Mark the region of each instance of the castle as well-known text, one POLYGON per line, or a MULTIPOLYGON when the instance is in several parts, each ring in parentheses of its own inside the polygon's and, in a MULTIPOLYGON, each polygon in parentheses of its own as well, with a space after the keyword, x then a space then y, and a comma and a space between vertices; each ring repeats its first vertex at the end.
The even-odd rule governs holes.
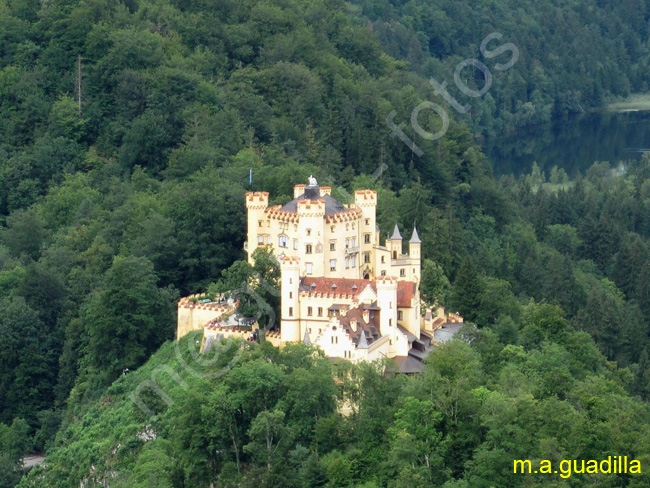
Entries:
MULTIPOLYGON (((408 254, 403 253, 403 239, 397 226, 382 246, 376 220, 377 192, 370 190, 355 191, 353 204, 345 205, 331 197, 331 187, 320 187, 312 176, 308 183, 294 186, 294 199, 284 205, 269 206, 269 194, 265 192, 250 192, 246 194, 248 221, 246 249, 249 263, 253 264, 253 253, 259 246, 271 250, 278 259, 281 267, 281 307, 280 330, 267 333, 265 338, 276 345, 300 341, 320 347, 330 357, 355 361, 393 358, 402 372, 415 372, 422 368, 420 362, 431 349, 434 331, 445 323, 461 323, 463 318, 455 314, 446 314, 444 309, 421 311, 419 284, 421 273, 421 242, 415 227, 408 243, 408 254)), ((188 296, 179 302, 178 338, 197 328, 204 328, 204 344, 211 344, 217 337, 251 335, 250 331, 219 319, 233 313, 236 304, 213 303, 207 298, 203 304, 188 296)))

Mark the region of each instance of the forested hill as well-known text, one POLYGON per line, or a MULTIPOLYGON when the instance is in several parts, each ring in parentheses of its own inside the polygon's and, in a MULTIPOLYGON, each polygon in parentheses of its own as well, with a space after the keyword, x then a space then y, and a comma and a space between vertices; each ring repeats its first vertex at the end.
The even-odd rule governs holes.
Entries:
MULTIPOLYGON (((515 448, 532 444, 532 430, 490 431, 489 425, 506 425, 511 412, 535 411, 536 455, 603 453, 608 445, 634 445, 631 453, 644 452, 644 444, 628 428, 647 429, 650 392, 650 249, 650 157, 616 170, 600 163, 572 182, 560 170, 495 181, 468 125, 452 120, 443 138, 433 141, 416 138, 408 125, 413 108, 432 97, 432 87, 414 63, 387 54, 378 13, 341 0, 226 0, 220 1, 0 0, 0 469, 10 487, 20 474, 18 460, 25 450, 53 450, 45 486, 86 478, 106 453, 93 444, 106 430, 93 430, 92 440, 81 433, 101 415, 120 417, 110 402, 129 392, 120 376, 125 368, 135 372, 173 335, 175 299, 235 275, 242 258, 245 224, 244 194, 247 189, 270 191, 272 204, 289 200, 293 185, 313 174, 345 201, 351 190, 371 187, 379 192, 378 222, 384 235, 397 222, 408 230, 416 223, 423 242, 423 294, 458 311, 479 327, 468 346, 456 345, 468 366, 457 371, 458 355, 433 367, 422 394, 420 383, 387 382, 383 414, 367 407, 366 443, 351 442, 347 423, 327 447, 316 445, 311 428, 321 414, 289 412, 287 399, 251 409, 238 439, 256 443, 264 422, 279 421, 278 408, 301 429, 290 449, 313 464, 300 486, 326 485, 321 468, 329 466, 334 476, 344 467, 352 474, 329 486, 357 486, 368 480, 383 486, 405 486, 399 479, 459 483, 453 486, 507 486, 510 481, 484 469, 494 457, 526 456, 515 448), (422 455, 437 457, 423 472, 410 472, 411 463, 387 466, 406 455, 401 433, 459 389, 453 383, 442 393, 430 387, 449 374, 465 389, 435 427, 450 444, 422 455), (390 114, 421 149, 412 151, 385 123, 390 114), (549 423, 559 409, 571 413, 571 432, 549 423), (405 393, 423 403, 395 403, 394 387, 405 393), (363 467, 389 470, 375 480, 363 467), (496 416, 478 416, 482 405, 496 416), (333 451, 330 465, 319 457, 333 451), (383 458, 388 445, 396 457, 383 458), (477 473, 487 478, 473 485, 477 473)), ((160 444, 141 450, 138 426, 124 431, 128 447, 105 444, 126 460, 119 468, 129 484, 133 465, 153 456, 165 463, 191 443, 201 462, 187 461, 187 475, 213 481, 236 462, 235 451, 214 459, 223 431, 200 441, 176 439, 175 448, 160 444)), ((440 53, 443 69, 477 54, 472 46, 498 27, 496 5, 493 24, 440 34, 459 41, 440 53)), ((603 39, 618 39, 632 9, 600 6, 586 10, 541 4, 560 20, 570 10, 599 19, 603 39)), ((504 29, 502 42, 518 42, 522 61, 500 76, 480 103, 496 97, 499 84, 534 64, 523 40, 511 40, 504 29)), ((252 483, 274 485, 254 445, 248 455, 252 483)), ((544 84, 544 97, 555 100, 589 76, 544 84)), ((541 67, 555 81, 571 62, 567 48, 541 67)), ((642 66, 646 40, 642 24, 625 30, 625 44, 636 45, 642 66)), ((159 406, 169 425, 200 422, 184 413, 159 406)), ((453 25, 468 22, 463 1, 446 12, 453 25)), ((380 380, 374 376, 353 391, 370 399, 380 380)), ((405 5, 381 16, 385 22, 406 22, 405 5)), ((438 129, 439 118, 427 110, 418 119, 429 130, 438 129)), ((170 486, 203 486, 175 471, 170 486)), ((251 359, 266 363, 285 360, 258 349, 251 359)), ((132 475, 154 486, 156 469, 132 475)), ((619 76, 607 55, 601 76, 619 76)), ((216 393, 201 383, 197 403, 216 393)), ((291 381, 280 374, 276 401, 291 381)), ((248 385, 234 382, 231 393, 243 394, 248 385)), ((630 71, 618 64, 633 85, 639 78, 630 71)), ((592 69, 597 58, 588 55, 583 62, 592 69)), ((546 21, 531 4, 531 18, 546 21)), ((155 361, 165 362, 171 343, 155 361)), ((606 92, 615 85, 593 81, 606 92)), ((536 26, 526 27, 532 44, 536 26)), ((584 42, 579 31, 571 42, 584 42)), ((571 29, 562 30, 569 44, 571 29)))
POLYGON ((443 141, 418 143, 427 152, 418 158, 399 140, 390 138, 385 118, 395 109, 406 115, 425 98, 426 82, 384 53, 378 40, 343 0, 295 1, 115 1, 109 0, 29 2, 0 0, 0 223, 0 339, 0 422, 8 424, 20 416, 35 430, 45 427, 34 448, 46 447, 66 406, 77 407, 101 393, 125 368, 136 369, 173 333, 175 301, 179 295, 202 291, 243 254, 245 223, 244 192, 249 189, 270 191, 275 202, 289 199, 293 186, 314 173, 324 185, 328 180, 342 200, 353 187, 383 186, 381 227, 387 231, 399 219, 402 224, 422 221, 434 202, 444 205, 476 176, 490 173, 466 126, 452 122, 443 141), (380 183, 367 176, 386 164, 380 183))
MULTIPOLYGON (((646 0, 629 0, 618 2, 591 0, 496 0, 479 2, 414 0, 404 1, 380 0, 350 0, 369 21, 387 53, 396 58, 408 61, 410 69, 425 76, 448 81, 452 92, 463 103, 471 101, 471 124, 479 132, 495 132, 528 124, 543 122, 573 113, 580 113, 601 105, 613 96, 626 96, 631 92, 645 92, 649 89, 647 75, 650 66, 649 31, 650 2, 646 0), (453 87, 453 73, 458 63, 466 58, 487 61, 481 56, 480 47, 483 37, 492 32, 503 33, 503 41, 515 44, 521 55, 516 68, 506 73, 493 73, 500 78, 483 98, 470 100, 453 87)), ((474 78, 479 88, 484 86, 484 75, 477 69, 473 74, 470 68, 465 68, 463 77, 474 78)))

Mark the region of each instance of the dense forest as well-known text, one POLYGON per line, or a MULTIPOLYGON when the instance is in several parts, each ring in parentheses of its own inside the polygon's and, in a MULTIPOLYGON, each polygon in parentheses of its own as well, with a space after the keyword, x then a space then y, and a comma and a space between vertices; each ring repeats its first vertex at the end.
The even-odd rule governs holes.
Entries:
MULTIPOLYGON (((33 449, 51 454, 45 469, 34 471, 20 486, 77 486, 83 480, 115 486, 337 486, 534 486, 551 480, 512 477, 507 461, 516 458, 601 458, 609 454, 647 457, 650 389, 650 209, 650 157, 613 167, 601 162, 571 181, 561 170, 495 180, 474 136, 480 131, 500 130, 601 104, 605 97, 646 90, 648 2, 523 2, 510 10, 506 2, 488 2, 475 11, 465 2, 385 2, 326 0, 218 1, 0 0, 0 487, 14 487, 20 477, 19 459, 33 449), (171 406, 148 399, 155 418, 142 417, 129 397, 156 366, 167 364, 183 375, 173 344, 176 300, 228 278, 232 265, 244 258, 245 190, 270 190, 272 202, 283 202, 310 173, 329 183, 343 202, 351 190, 371 187, 379 191, 379 224, 384 236, 398 221, 404 229, 416 222, 423 242, 423 291, 463 314, 472 324, 461 341, 435 351, 420 378, 383 377, 374 366, 335 366, 304 347, 278 352, 263 346, 235 345, 244 354, 226 375, 212 382, 184 376, 188 388, 174 387, 171 406), (518 46, 522 58, 509 72, 495 73, 494 89, 473 103, 472 119, 453 117, 445 136, 435 141, 417 139, 422 156, 391 135, 385 119, 395 110, 397 124, 432 95, 430 75, 453 81, 453 69, 464 57, 477 57, 482 39, 497 30, 518 46), (336 413, 342 401, 352 404, 351 416, 336 413)), ((556 481, 555 486, 647 486, 645 477, 582 477, 556 481)), ((436 127, 436 118, 421 115, 421 125, 436 127)))
MULTIPOLYGON (((646 0, 628 0, 620 2, 543 0, 535 2, 496 0, 474 3, 445 0, 433 2, 425 0, 396 1, 388 0, 350 0, 370 23, 386 52, 395 58, 407 61, 411 69, 425 77, 447 82, 453 86, 455 67, 464 59, 479 59, 488 62, 481 55, 481 44, 486 35, 495 32, 502 34, 504 42, 510 42, 517 46, 520 56, 516 69, 503 73, 494 72, 500 79, 484 97, 471 100, 471 111, 464 118, 477 133, 491 133, 544 122, 597 108, 613 97, 624 97, 634 92, 648 92, 647 72, 650 67, 649 28, 650 3, 646 0)), ((484 86, 485 75, 479 70, 467 70, 464 74, 480 87, 484 86)), ((454 93, 463 104, 469 100, 454 87, 454 93)))

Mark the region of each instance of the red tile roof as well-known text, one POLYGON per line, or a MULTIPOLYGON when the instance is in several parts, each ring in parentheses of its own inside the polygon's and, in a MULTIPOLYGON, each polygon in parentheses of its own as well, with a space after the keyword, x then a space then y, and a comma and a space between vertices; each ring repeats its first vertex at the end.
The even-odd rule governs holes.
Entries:
POLYGON ((397 304, 399 308, 408 308, 412 306, 412 300, 415 295, 416 289, 416 283, 408 281, 399 281, 397 288, 397 304))
MULTIPOLYGON (((302 279, 301 287, 301 291, 323 294, 331 294, 350 295, 354 296, 359 294, 369 285, 376 291, 375 281, 359 279, 330 278, 318 277, 306 277, 302 279), (335 289, 332 285, 336 285, 335 289)), ((409 281, 397 281, 397 305, 401 308, 410 308, 416 292, 416 283, 409 281)), ((383 279, 379 276, 378 279, 383 279)))
POLYGON ((329 278, 319 277, 305 277, 302 282, 301 290, 310 292, 323 294, 326 293, 332 293, 350 295, 356 295, 360 293, 370 284, 374 290, 374 283, 368 280, 358 279, 329 278), (311 285, 315 283, 315 287, 311 285), (335 289, 332 285, 336 285, 335 289))

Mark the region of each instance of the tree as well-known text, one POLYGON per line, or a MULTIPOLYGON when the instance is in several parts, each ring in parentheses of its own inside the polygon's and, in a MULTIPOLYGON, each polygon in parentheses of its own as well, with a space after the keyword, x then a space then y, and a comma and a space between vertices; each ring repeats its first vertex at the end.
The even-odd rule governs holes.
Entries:
POLYGON ((482 296, 484 289, 484 285, 482 279, 479 275, 474 264, 470 258, 466 257, 463 262, 454 281, 450 300, 452 309, 457 310, 467 321, 474 322, 479 316, 482 296))
POLYGON ((429 400, 421 401, 413 397, 409 397, 404 400, 404 405, 395 413, 395 422, 389 430, 389 435, 391 439, 391 455, 398 463, 398 469, 405 465, 413 465, 425 467, 425 478, 430 484, 435 479, 438 483, 446 477, 443 460, 444 456, 444 450, 443 435, 439 428, 442 421, 442 415, 436 411, 434 404, 429 400))
POLYGON ((272 411, 263 411, 258 414, 251 424, 248 433, 251 442, 244 446, 244 451, 252 456, 253 460, 265 463, 267 471, 271 471, 272 465, 283 459, 292 441, 293 431, 284 423, 285 413, 281 410, 277 409, 272 411))
POLYGON ((422 267, 420 289, 421 296, 427 305, 434 308, 444 304, 446 295, 450 287, 448 280, 440 266, 431 260, 425 259, 422 267))
POLYGON ((156 288, 157 278, 153 271, 153 265, 146 258, 126 257, 117 256, 107 274, 104 286, 89 299, 84 315, 85 328, 89 338, 88 357, 92 366, 108 380, 117 378, 124 368, 135 369, 165 340, 173 337, 173 296, 167 291, 156 288))

